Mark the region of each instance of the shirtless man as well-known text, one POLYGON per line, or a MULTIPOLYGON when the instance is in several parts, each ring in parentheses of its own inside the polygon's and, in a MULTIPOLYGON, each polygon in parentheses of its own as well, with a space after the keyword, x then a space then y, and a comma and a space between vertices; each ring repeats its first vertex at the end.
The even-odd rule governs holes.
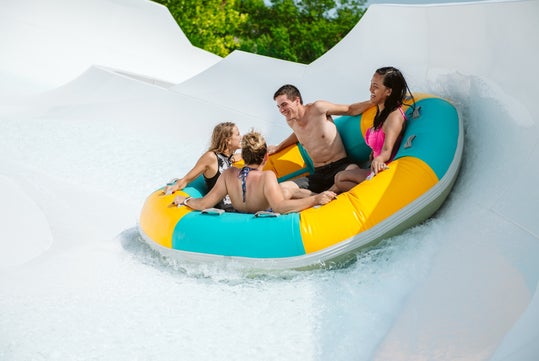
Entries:
POLYGON ((216 185, 202 198, 194 198, 177 195, 173 201, 173 205, 184 205, 197 210, 202 210, 214 206, 228 194, 235 210, 244 213, 254 213, 271 209, 273 212, 280 213, 298 212, 304 209, 317 205, 327 204, 337 196, 334 192, 329 191, 299 199, 292 199, 285 197, 274 172, 262 170, 268 156, 267 148, 264 138, 259 133, 251 131, 242 138, 242 155, 245 165, 242 169, 231 167, 225 170, 218 179, 216 185))
POLYGON ((274 99, 280 112, 285 118, 293 133, 275 147, 270 147, 270 154, 277 152, 289 146, 300 142, 313 161, 315 169, 313 174, 290 181, 284 182, 280 185, 287 196, 294 198, 299 198, 310 195, 312 191, 318 193, 329 189, 334 190, 334 175, 340 171, 354 168, 358 166, 349 161, 344 145, 331 116, 332 115, 356 115, 361 113, 374 105, 370 100, 349 105, 334 104, 326 101, 320 100, 304 105, 300 92, 295 86, 287 84, 281 87, 274 93, 274 99))

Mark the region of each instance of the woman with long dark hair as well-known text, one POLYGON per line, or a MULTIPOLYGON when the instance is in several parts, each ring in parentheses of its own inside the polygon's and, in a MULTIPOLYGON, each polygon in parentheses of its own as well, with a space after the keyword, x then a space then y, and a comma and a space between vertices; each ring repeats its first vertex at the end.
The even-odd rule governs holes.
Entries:
POLYGON ((401 72, 393 67, 382 67, 375 72, 372 78, 370 88, 370 102, 377 106, 377 111, 372 128, 368 129, 366 133, 366 143, 372 148, 370 168, 365 169, 357 167, 337 173, 335 177, 335 189, 339 192, 347 191, 367 178, 370 174, 375 175, 387 168, 387 164, 393 160, 401 141, 406 125, 406 117, 402 108, 408 93, 413 103, 414 101, 405 79, 401 72))

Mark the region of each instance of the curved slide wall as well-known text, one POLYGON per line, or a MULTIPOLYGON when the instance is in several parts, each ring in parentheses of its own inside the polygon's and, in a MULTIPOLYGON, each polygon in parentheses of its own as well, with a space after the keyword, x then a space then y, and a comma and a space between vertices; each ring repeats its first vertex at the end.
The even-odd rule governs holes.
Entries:
POLYGON ((193 46, 178 26, 166 7, 147 0, 49 0, 45 1, 25 0, 15 1, 1 0, 0 5, 0 49, 2 56, 0 63, 0 76, 11 81, 0 84, 0 94, 27 94, 50 89, 71 81, 90 66, 96 64, 118 69, 122 71, 177 83, 187 79, 221 60, 220 57, 193 46))
POLYGON ((88 244, 131 227, 147 191, 175 171, 179 161, 187 164, 205 147, 207 130, 219 120, 235 120, 243 131, 253 126, 265 133, 272 144, 290 133, 271 101, 274 90, 286 81, 298 85, 307 101, 320 98, 346 103, 368 97, 368 84, 375 68, 390 64, 403 69, 413 91, 435 93, 456 102, 466 126, 466 149, 461 176, 442 214, 448 222, 435 239, 440 244, 427 277, 409 293, 391 327, 373 352, 372 360, 453 359, 533 360, 539 354, 538 255, 539 168, 539 132, 533 102, 539 91, 539 74, 534 69, 539 60, 539 1, 489 2, 414 6, 372 5, 360 23, 337 46, 308 66, 237 52, 222 60, 191 47, 164 8, 147 1, 38 1, 2 2, 0 34, 2 93, 8 95, 27 93, 29 89, 56 89, 33 97, 0 98, 1 153, 0 174, 5 192, 10 189, 23 199, 14 209, 7 201, 0 205, 2 219, 24 215, 37 221, 1 227, 9 233, 2 238, 2 248, 12 251, 9 261, 3 261, 0 268, 11 270, 14 264, 23 272, 45 255, 72 247, 72 238, 88 244), (132 26, 124 36, 107 14, 126 14, 118 22, 132 26), (131 201, 119 200, 114 191, 120 186, 132 190, 131 201), (156 29, 156 24, 169 24, 149 40, 145 28, 156 29), (182 159, 171 159, 179 147, 186 150, 182 159), (154 39, 169 39, 158 50, 154 39), (61 128, 60 133, 47 128, 47 123, 61 128), (129 167, 133 154, 140 163, 129 167), (30 235, 19 231, 33 226, 30 235), (38 136, 30 130, 43 127, 38 136), (25 246, 33 247, 33 252, 25 252, 25 246), (198 136, 183 136, 182 131, 198 136))

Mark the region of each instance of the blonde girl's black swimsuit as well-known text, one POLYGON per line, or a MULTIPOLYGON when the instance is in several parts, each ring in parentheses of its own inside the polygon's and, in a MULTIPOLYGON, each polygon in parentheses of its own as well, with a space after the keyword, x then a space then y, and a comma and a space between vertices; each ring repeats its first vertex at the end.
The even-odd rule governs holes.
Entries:
MULTIPOLYGON (((216 174, 212 177, 208 179, 205 175, 204 178, 208 191, 212 189, 216 185, 217 180, 224 170, 228 169, 232 164, 233 153, 231 156, 227 156, 221 153, 214 152, 217 158, 218 168, 216 174)), ((228 195, 222 200, 215 207, 227 210, 232 209, 231 201, 228 195)))

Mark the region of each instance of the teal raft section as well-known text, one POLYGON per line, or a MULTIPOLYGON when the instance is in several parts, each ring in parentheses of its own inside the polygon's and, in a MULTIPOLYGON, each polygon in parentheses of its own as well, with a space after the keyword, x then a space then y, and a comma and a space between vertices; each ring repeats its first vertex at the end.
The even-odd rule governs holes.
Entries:
MULTIPOLYGON (((228 212, 218 215, 204 214, 196 210, 185 215, 176 225, 172 237, 172 248, 183 251, 230 256, 261 258, 276 258, 300 256, 305 254, 304 248, 299 229, 299 213, 286 214, 275 217, 262 217, 258 218, 251 214, 232 213, 228 212), (230 238, 231 233, 236 235, 230 238)), ((203 177, 201 175, 187 186, 184 191, 193 197, 203 197, 207 190, 203 177)), ((309 170, 310 163, 306 163, 309 170)))
POLYGON ((185 251, 219 255, 261 258, 275 258, 299 256, 305 253, 299 229, 299 213, 286 214, 275 217, 256 217, 252 214, 226 213, 219 215, 211 215, 193 211, 186 215, 178 222, 173 233, 172 248, 185 251))
POLYGON ((361 115, 357 116, 342 116, 334 120, 335 124, 341 136, 344 146, 347 151, 348 156, 351 161, 361 166, 368 161, 371 151, 370 147, 366 143, 361 132, 361 115))

